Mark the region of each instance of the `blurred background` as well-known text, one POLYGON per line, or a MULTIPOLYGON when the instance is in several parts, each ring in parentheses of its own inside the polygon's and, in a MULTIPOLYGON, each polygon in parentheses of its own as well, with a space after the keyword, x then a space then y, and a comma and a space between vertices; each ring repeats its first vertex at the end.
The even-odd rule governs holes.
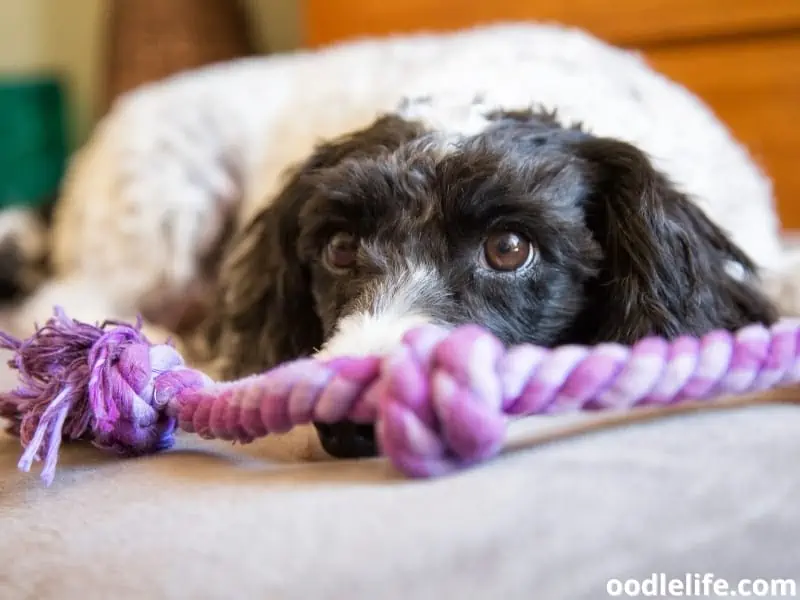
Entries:
MULTIPOLYGON (((236 0, 209 3, 205 0, 176 0, 174 8, 158 6, 173 1, 125 0, 120 2, 105 0, 0 0, 0 77, 8 79, 10 75, 53 74, 63 80, 68 96, 71 142, 78 143, 84 141, 101 107, 106 65, 111 47, 111 10, 137 13, 126 16, 136 30, 143 24, 139 42, 140 53, 148 46, 166 43, 174 49, 175 41, 168 42, 182 29, 182 43, 189 45, 194 35, 206 34, 206 39, 194 39, 198 46, 213 45, 215 35, 201 24, 195 34, 190 31, 191 23, 181 25, 180 21, 213 20, 217 18, 213 4, 237 4, 236 0), (150 22, 139 23, 146 18, 150 22)), ((255 50, 277 52, 294 49, 301 44, 299 9, 298 0, 246 0, 240 3, 255 50)), ((158 77, 156 64, 150 73, 141 72, 141 78, 158 77)), ((183 62, 190 63, 188 55, 183 62)))
POLYGON ((786 229, 800 229, 800 71, 800 0, 545 0, 242 0, 0 0, 0 202, 45 203, 52 196, 67 153, 82 143, 116 96, 135 86, 191 67, 250 54, 269 54, 316 47, 358 37, 429 30, 451 30, 482 23, 513 20, 543 20, 581 27, 609 42, 643 52, 654 67, 698 93, 748 147, 758 163, 774 178, 780 213, 786 229))

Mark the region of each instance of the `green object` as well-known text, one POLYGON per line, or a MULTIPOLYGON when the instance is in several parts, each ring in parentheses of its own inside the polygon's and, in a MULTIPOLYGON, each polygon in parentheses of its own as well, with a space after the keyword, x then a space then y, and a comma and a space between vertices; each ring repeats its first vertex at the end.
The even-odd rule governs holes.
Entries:
POLYGON ((0 78, 0 209, 12 206, 38 207, 51 202, 55 199, 66 167, 67 151, 64 98, 61 85, 57 79, 44 77, 14 78, 0 78))

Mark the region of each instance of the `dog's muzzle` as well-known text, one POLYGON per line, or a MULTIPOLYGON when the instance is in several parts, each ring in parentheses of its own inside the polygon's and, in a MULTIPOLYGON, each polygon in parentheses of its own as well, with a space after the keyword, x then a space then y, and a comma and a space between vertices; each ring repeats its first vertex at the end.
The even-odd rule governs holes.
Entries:
POLYGON ((373 426, 366 424, 357 424, 347 421, 333 424, 314 423, 319 439, 324 450, 334 458, 345 459, 367 458, 377 456, 377 448, 373 426))
MULTIPOLYGON (((400 344, 404 335, 413 328, 432 322, 427 313, 413 311, 414 302, 435 287, 432 283, 428 286, 425 277, 428 271, 404 271, 399 283, 377 291, 375 297, 389 299, 380 303, 380 310, 375 308, 350 314, 340 319, 333 334, 316 354, 316 359, 327 360, 335 357, 381 355, 392 351, 400 344)), ((334 424, 314 423, 322 447, 330 455, 336 458, 349 459, 373 457, 378 453, 374 429, 371 424, 358 424, 345 420, 334 424)))

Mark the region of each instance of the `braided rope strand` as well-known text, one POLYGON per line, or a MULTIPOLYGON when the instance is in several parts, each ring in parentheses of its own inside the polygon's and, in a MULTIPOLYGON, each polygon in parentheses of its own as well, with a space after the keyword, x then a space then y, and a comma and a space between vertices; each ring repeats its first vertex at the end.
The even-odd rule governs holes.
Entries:
POLYGON ((181 398, 179 427, 202 436, 246 442, 269 433, 279 433, 312 421, 334 422, 347 418, 364 422, 376 421, 380 448, 406 475, 436 476, 483 460, 497 453, 502 446, 508 417, 581 411, 626 410, 639 406, 664 405, 761 390, 800 381, 798 350, 800 325, 785 320, 769 328, 755 324, 735 332, 713 331, 700 338, 680 337, 671 342, 658 338, 646 338, 630 347, 604 343, 593 347, 564 346, 551 350, 530 345, 518 345, 507 350, 490 332, 476 326, 465 326, 450 332, 426 326, 407 335, 401 348, 381 361, 353 358, 327 364, 307 359, 290 363, 259 376, 211 388, 194 390, 181 398))
POLYGON ((34 460, 44 460, 42 479, 51 483, 62 438, 91 440, 96 446, 132 456, 170 448, 177 429, 209 439, 247 443, 271 433, 282 433, 311 422, 333 423, 346 419, 361 423, 375 423, 378 447, 398 469, 409 476, 430 477, 448 473, 496 455, 503 446, 509 417, 584 411, 623 411, 642 406, 664 406, 790 385, 800 382, 800 322, 785 320, 768 327, 754 324, 734 332, 717 330, 698 338, 683 336, 670 341, 650 336, 630 346, 608 343, 591 346, 566 345, 550 349, 527 344, 505 347, 493 334, 473 324, 450 331, 427 325, 407 333, 398 349, 382 357, 343 357, 327 361, 305 358, 283 364, 265 373, 231 382, 217 383, 201 372, 188 367, 171 344, 152 345, 137 326, 114 323, 93 326, 71 320, 57 308, 55 316, 28 341, 0 334, 0 346, 15 351, 9 366, 19 371, 20 387, 0 396, 0 416, 9 418, 25 449, 18 468, 28 471, 34 460))
MULTIPOLYGON (((503 414, 521 416, 595 410, 625 410, 640 406, 658 405, 665 406, 687 401, 707 400, 722 395, 759 391, 800 382, 798 350, 799 324, 784 320, 770 328, 758 325, 748 326, 733 334, 723 331, 713 331, 699 339, 682 337, 670 342, 657 338, 646 338, 631 347, 603 343, 594 347, 564 346, 551 350, 525 345, 515 347, 500 356, 493 368, 475 369, 476 361, 489 360, 479 341, 492 338, 490 333, 470 325, 455 332, 437 350, 429 376, 433 381, 445 379, 449 385, 434 386, 431 402, 434 407, 448 406, 493 407, 500 401, 503 414), (482 372, 488 380, 478 387, 473 379, 482 372)), ((482 426, 464 426, 465 413, 457 410, 438 411, 439 430, 471 435, 467 443, 449 443, 446 452, 430 443, 438 432, 414 421, 411 410, 392 420, 401 429, 391 435, 393 451, 389 456, 398 468, 409 474, 431 476, 452 471, 494 454, 502 442, 503 433, 495 420, 498 415, 491 409, 480 416, 482 426)), ((402 411, 403 397, 392 399, 402 406, 396 412, 402 411)))

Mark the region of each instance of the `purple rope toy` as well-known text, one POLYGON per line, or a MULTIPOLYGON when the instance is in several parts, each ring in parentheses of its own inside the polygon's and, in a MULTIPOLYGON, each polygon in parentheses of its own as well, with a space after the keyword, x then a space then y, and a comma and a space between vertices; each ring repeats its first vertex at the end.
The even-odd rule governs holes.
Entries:
POLYGON ((651 336, 629 347, 616 344, 544 348, 526 344, 505 348, 496 337, 478 326, 465 326, 449 332, 429 325, 407 333, 402 345, 386 357, 338 358, 327 361, 309 358, 288 362, 265 373, 233 382, 215 383, 207 375, 188 367, 171 344, 150 344, 140 327, 111 321, 98 326, 75 321, 58 308, 48 322, 25 341, 0 332, 0 346, 16 353, 8 364, 19 372, 20 387, 0 396, 0 415, 11 420, 11 431, 18 434, 25 449, 17 467, 28 472, 34 460, 43 460, 42 480, 48 485, 53 481, 61 440, 90 439, 96 446, 130 456, 152 453, 171 447, 176 429, 206 437, 246 443, 269 433, 281 433, 313 420, 332 423, 346 418, 363 423, 374 422, 380 450, 404 474, 421 478, 442 475, 493 456, 502 449, 508 417, 581 411, 616 410, 651 405, 669 405, 790 385, 800 381, 800 322, 781 321, 771 327, 752 325, 735 332, 713 331, 700 338, 682 337, 669 341, 651 336))

